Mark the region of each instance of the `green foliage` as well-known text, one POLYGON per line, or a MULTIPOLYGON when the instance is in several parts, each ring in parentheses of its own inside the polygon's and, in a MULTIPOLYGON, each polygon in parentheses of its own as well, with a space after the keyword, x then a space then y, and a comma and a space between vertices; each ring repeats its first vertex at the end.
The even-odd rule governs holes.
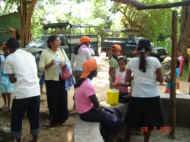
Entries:
POLYGON ((19 12, 17 11, 17 7, 19 4, 19 0, 6 0, 4 1, 5 5, 2 10, 2 13, 0 13, 1 15, 5 15, 13 12, 19 12))
MULTIPOLYGON (((114 21, 110 17, 115 14, 119 11, 123 14, 122 23, 125 28, 132 29, 139 29, 139 34, 150 39, 155 42, 159 46, 167 46, 167 48, 170 46, 167 39, 170 35, 171 31, 171 10, 142 11, 138 11, 131 7, 130 7, 116 3, 112 7, 112 3, 105 0, 91 0, 87 1, 81 0, 70 0, 68 1, 64 0, 67 4, 66 8, 68 12, 63 13, 59 13, 59 10, 56 9, 56 5, 60 3, 60 0, 38 0, 38 5, 42 5, 36 7, 32 18, 32 33, 34 38, 39 37, 43 31, 42 26, 44 22, 44 18, 48 12, 54 12, 53 16, 54 16, 57 22, 65 22, 67 21, 73 24, 89 25, 93 25, 98 26, 98 30, 94 28, 93 33, 96 30, 103 35, 105 34, 104 29, 111 29, 114 21), (86 18, 82 18, 79 16, 73 15, 72 11, 78 11, 72 8, 76 6, 86 2, 90 2, 91 8, 92 15, 86 18), (68 11, 68 7, 71 7, 70 11, 68 11)), ((19 0, 6 0, 6 10, 9 11, 13 5, 18 5, 19 0)), ((160 3, 168 2, 170 0, 141 0, 142 2, 147 4, 160 3)))
POLYGON ((42 17, 44 16, 45 12, 43 8, 41 9, 35 10, 32 18, 32 38, 39 38, 43 33, 43 27, 42 22, 43 24, 42 17))
MULTIPOLYGON (((169 49, 170 47, 170 40, 167 39, 170 37, 171 31, 171 9, 157 10, 147 10, 149 11, 143 10, 139 11, 135 9, 132 7, 124 5, 118 5, 119 4, 115 5, 116 10, 117 9, 123 14, 122 23, 126 29, 138 29, 139 31, 139 35, 147 38, 154 42, 156 45, 157 46, 161 46, 165 47, 169 49)), ((148 4, 163 3, 170 2, 167 0, 156 0, 158 1, 152 0, 142 0, 143 3, 148 4)))

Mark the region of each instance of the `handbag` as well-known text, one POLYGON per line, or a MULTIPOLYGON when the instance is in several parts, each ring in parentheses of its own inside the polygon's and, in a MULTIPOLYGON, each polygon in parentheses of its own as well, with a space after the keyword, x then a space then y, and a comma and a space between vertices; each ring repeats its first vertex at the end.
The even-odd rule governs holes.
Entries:
MULTIPOLYGON (((72 74, 69 69, 67 64, 61 68, 61 80, 66 80, 71 78, 72 76, 72 74)), ((65 58, 66 62, 66 63, 70 62, 63 48, 60 49, 65 58)))
POLYGON ((69 79, 72 75, 68 69, 66 64, 63 68, 62 66, 61 73, 61 80, 65 80, 69 79))
POLYGON ((117 128, 121 127, 123 123, 122 120, 122 115, 120 111, 121 110, 119 110, 116 108, 103 108, 102 111, 105 116, 106 117, 108 121, 105 122, 104 127, 105 127, 113 129, 113 128, 117 128))

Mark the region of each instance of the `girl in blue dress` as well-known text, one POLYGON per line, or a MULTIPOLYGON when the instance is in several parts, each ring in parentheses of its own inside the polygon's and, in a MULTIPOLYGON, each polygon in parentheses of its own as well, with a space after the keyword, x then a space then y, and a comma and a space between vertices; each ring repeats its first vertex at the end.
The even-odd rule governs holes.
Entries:
POLYGON ((0 96, 1 94, 4 102, 4 106, 3 104, 2 110, 7 111, 11 110, 10 109, 11 97, 11 93, 13 90, 13 85, 9 80, 9 79, 8 75, 4 73, 4 66, 5 58, 8 54, 6 47, 3 47, 4 54, 1 54, 0 57, 0 96))

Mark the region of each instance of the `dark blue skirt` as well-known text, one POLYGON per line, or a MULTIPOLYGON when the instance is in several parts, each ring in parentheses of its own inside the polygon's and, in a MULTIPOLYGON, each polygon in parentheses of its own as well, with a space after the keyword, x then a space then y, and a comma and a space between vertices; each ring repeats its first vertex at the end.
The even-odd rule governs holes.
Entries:
POLYGON ((129 101, 126 117, 125 119, 127 127, 130 128, 150 127, 155 127, 160 128, 164 124, 163 120, 163 116, 160 103, 160 97, 146 98, 140 98, 132 97, 129 101))

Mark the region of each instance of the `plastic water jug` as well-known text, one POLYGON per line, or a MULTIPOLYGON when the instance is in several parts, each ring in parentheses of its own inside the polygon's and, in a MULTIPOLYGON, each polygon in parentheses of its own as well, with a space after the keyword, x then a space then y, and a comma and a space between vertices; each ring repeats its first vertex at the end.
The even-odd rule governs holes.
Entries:
POLYGON ((117 105, 119 102, 119 91, 115 89, 109 89, 107 92, 107 103, 111 105, 117 105))

